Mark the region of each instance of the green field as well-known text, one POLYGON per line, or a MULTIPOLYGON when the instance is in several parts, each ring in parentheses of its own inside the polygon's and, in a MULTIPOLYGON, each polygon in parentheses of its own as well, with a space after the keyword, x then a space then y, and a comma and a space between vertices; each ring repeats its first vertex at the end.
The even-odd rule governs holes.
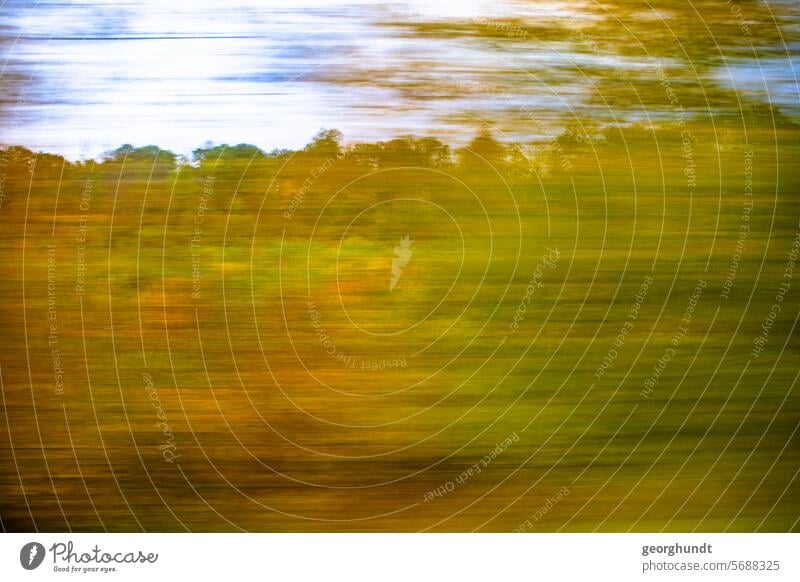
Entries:
POLYGON ((451 148, 435 138, 404 137, 375 144, 344 144, 338 132, 323 132, 303 150, 264 152, 250 145, 209 147, 187 161, 159 148, 123 147, 96 161, 76 162, 15 147, 2 150, 4 185, 0 219, 0 358, 4 415, 0 420, 0 512, 5 530, 218 531, 798 531, 798 348, 800 220, 799 127, 774 110, 754 105, 735 115, 688 116, 685 120, 608 126, 577 123, 548 141, 514 145, 483 129, 467 148, 451 148))

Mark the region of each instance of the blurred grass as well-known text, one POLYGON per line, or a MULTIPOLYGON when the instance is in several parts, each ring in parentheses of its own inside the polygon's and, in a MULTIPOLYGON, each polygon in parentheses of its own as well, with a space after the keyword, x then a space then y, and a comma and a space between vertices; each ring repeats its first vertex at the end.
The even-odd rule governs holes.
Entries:
POLYGON ((776 126, 756 111, 749 120, 704 117, 679 126, 667 123, 598 129, 583 140, 568 132, 526 155, 483 132, 468 148, 453 152, 441 141, 410 138, 344 147, 337 132, 324 132, 304 150, 266 153, 248 145, 197 150, 193 165, 157 148, 122 147, 101 160, 77 163, 19 148, 6 148, 5 198, 0 209, 3 423, 0 515, 7 530, 205 530, 318 531, 515 530, 563 486, 571 491, 534 525, 539 531, 709 531, 798 530, 797 281, 793 279, 760 358, 749 354, 774 301, 799 227, 798 126, 784 119, 776 126), (644 383, 676 333, 698 279, 708 282, 686 332, 651 395, 642 397, 644 383), (721 295, 743 221, 746 152, 752 152, 753 210, 729 298, 721 295), (613 345, 645 276, 655 279, 619 355, 601 379, 594 374, 613 345), (426 493, 452 481, 515 432, 520 440, 455 490, 425 502, 426 493), (509 327, 546 248, 560 251, 555 268, 545 268, 516 333, 509 327), (166 463, 158 447, 166 442, 142 374, 150 374, 179 456, 166 463), (393 248, 408 234, 414 251, 394 291, 389 292, 393 248), (57 343, 48 343, 48 247, 53 244, 57 343), (84 291, 76 291, 80 216, 86 219, 84 291), (51 350, 59 349, 65 393, 56 394, 51 350), (336 353, 330 354, 308 312, 311 300, 336 353), (689 132, 696 183, 689 182, 682 132, 689 132), (359 365, 404 358, 408 366, 371 370, 359 365), (290 219, 285 215, 304 183, 311 182, 290 219))

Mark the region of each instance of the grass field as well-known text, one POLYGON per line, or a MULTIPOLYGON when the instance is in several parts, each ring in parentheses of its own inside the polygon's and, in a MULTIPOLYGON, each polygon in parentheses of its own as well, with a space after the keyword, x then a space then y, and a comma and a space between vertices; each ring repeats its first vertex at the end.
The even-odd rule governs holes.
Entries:
POLYGON ((769 109, 754 107, 737 116, 717 115, 613 127, 576 124, 548 142, 515 146, 482 131, 466 149, 452 149, 438 139, 405 137, 381 143, 343 145, 338 132, 323 132, 303 150, 266 153, 249 145, 200 149, 189 162, 157 148, 122 147, 99 160, 76 163, 19 148, 2 149, 4 185, 0 219, 0 358, 4 414, 0 419, 0 514, 5 530, 216 531, 798 531, 798 348, 800 220, 799 127, 769 109))

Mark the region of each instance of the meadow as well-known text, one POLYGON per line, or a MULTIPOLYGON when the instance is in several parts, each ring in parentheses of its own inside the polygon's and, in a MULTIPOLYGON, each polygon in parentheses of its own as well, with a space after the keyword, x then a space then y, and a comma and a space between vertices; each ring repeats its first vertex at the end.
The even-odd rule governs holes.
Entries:
MULTIPOLYGON (((465 148, 433 137, 408 136, 372 143, 349 143, 335 130, 322 131, 303 149, 266 151, 247 144, 203 147, 189 159, 152 146, 124 146, 95 159, 76 161, 15 146, 0 151, 3 186, 0 210, 0 375, 2 379, 0 514, 6 531, 82 531, 798 531, 798 348, 800 220, 798 156, 800 127, 773 107, 742 103, 735 116, 723 113, 606 126, 579 119, 547 140, 515 143, 484 127, 465 148)), ((669 99, 657 83, 651 98, 669 99)))

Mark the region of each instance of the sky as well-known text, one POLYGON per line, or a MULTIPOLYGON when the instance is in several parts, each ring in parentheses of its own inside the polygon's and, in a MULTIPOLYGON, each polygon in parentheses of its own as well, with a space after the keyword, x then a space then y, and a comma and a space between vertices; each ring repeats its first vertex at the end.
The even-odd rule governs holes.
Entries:
MULTIPOLYGON (((448 1, 377 2, 366 0, 234 1, 222 3, 200 0, 184 2, 100 0, 14 2, 2 5, 2 71, 5 94, 0 141, 76 158, 91 157, 125 143, 155 144, 185 155, 205 143, 252 143, 265 149, 302 147, 322 128, 339 128, 350 142, 386 139, 402 134, 433 135, 458 144, 488 123, 502 138, 527 141, 551 135, 544 125, 559 126, 575 115, 608 118, 610 113, 591 109, 597 75, 640 74, 658 64, 681 75, 698 61, 683 62, 679 51, 644 56, 626 53, 623 37, 604 23, 616 21, 592 2, 448 1), (535 110, 544 123, 520 124, 518 112, 535 110)), ((798 107, 796 33, 785 45, 755 61, 739 54, 700 72, 703 84, 745 91, 790 111, 798 107)), ((636 10, 640 20, 668 26, 672 16, 663 8, 641 15, 641 3, 634 9, 620 1, 617 12, 636 10)), ((776 40, 752 29, 758 47, 780 44, 776 40)), ((640 119, 643 115, 615 109, 613 120, 640 119)), ((784 20, 787 31, 797 33, 797 20, 784 20)), ((714 29, 717 40, 731 32, 714 29)), ((735 14, 726 14, 728 24, 736 24, 735 14)))

